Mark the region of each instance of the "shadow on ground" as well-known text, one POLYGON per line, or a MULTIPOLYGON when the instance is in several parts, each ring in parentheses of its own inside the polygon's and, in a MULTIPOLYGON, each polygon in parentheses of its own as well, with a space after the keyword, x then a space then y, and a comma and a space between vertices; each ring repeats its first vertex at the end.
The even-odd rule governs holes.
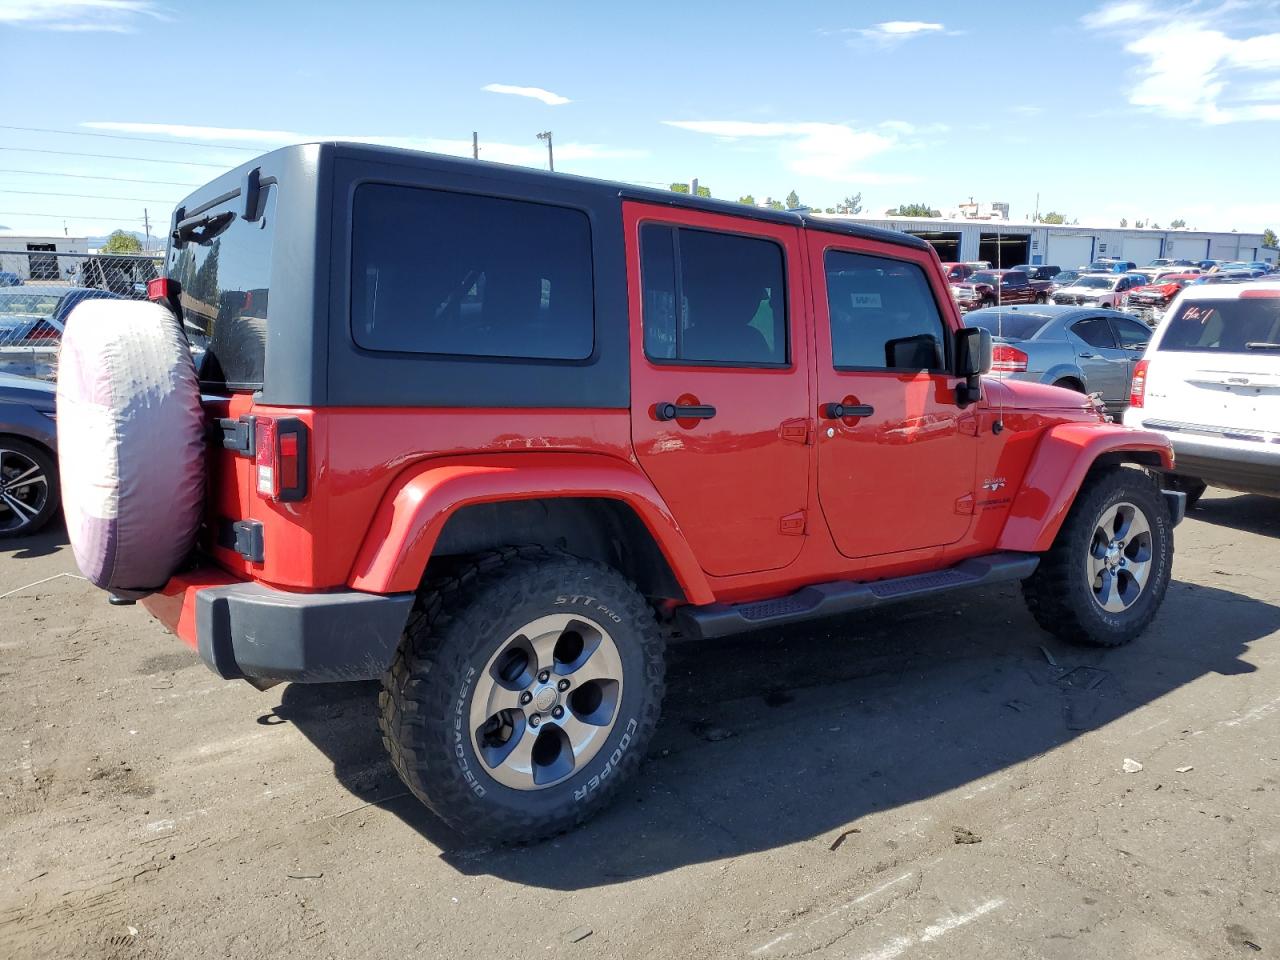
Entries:
POLYGON ((1280 539, 1280 499, 1251 495, 1231 495, 1225 496, 1211 496, 1200 501, 1193 513, 1196 520, 1244 532, 1280 539))
POLYGON ((291 686, 270 722, 292 722, 333 761, 336 775, 358 798, 384 806, 442 850, 440 855, 462 873, 486 873, 539 887, 579 889, 667 871, 692 863, 728 858, 839 832, 866 814, 900 806, 948 791, 1046 752, 1148 704, 1207 673, 1242 674, 1256 669, 1240 658, 1248 644, 1280 631, 1280 607, 1224 590, 1175 581, 1156 625, 1133 646, 1111 651, 1072 648, 1053 641, 1028 617, 1015 587, 782 630, 671 649, 665 715, 640 775, 599 818, 548 845, 482 850, 462 841, 408 795, 388 764, 370 777, 369 758, 383 751, 375 723, 376 684, 291 686))
POLYGON ((59 515, 45 529, 33 535, 0 540, 0 554, 9 554, 18 559, 36 558, 55 554, 67 547, 69 542, 63 521, 59 515))

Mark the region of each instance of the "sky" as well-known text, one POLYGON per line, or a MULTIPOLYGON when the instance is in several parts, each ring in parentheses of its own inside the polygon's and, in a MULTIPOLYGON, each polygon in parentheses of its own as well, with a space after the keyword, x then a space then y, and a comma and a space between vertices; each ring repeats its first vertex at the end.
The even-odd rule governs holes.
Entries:
POLYGON ((483 160, 541 166, 547 160, 538 132, 552 130, 557 171, 663 187, 695 178, 719 198, 784 199, 793 189, 806 204, 824 209, 860 192, 864 214, 918 201, 946 211, 967 200, 1010 202, 1015 220, 1052 210, 1097 227, 1180 218, 1201 229, 1280 230, 1280 190, 1275 165, 1280 139, 1280 0, 985 3, 892 2, 674 3, 408 2, 301 0, 0 0, 0 74, 6 94, 0 117, 0 224, 11 233, 98 235, 119 227, 141 230, 144 209, 162 234, 175 201, 225 169, 285 143, 340 137, 470 156, 472 131, 478 131, 483 160))

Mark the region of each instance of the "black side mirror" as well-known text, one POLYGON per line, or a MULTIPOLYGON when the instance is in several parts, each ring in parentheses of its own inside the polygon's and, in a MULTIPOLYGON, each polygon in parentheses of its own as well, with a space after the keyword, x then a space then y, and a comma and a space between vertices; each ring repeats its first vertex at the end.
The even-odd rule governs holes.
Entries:
POLYGON ((957 387, 957 402, 962 407, 981 399, 981 375, 989 372, 993 362, 993 344, 990 332, 983 328, 961 328, 955 334, 955 366, 952 374, 964 379, 965 383, 957 387))
POLYGON ((887 341, 885 346, 886 358, 886 366, 891 369, 910 370, 937 370, 943 368, 942 344, 931 334, 920 334, 887 341))

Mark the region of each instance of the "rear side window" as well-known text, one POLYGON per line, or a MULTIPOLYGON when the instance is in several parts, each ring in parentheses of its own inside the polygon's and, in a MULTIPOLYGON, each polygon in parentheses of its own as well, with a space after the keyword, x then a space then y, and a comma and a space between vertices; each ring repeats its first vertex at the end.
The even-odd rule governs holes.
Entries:
POLYGON ((944 335, 945 327, 923 270, 914 263, 830 249, 824 257, 834 366, 839 369, 900 370, 940 369, 945 362, 944 335))
POLYGON ((645 356, 657 362, 759 366, 780 366, 788 363, 784 250, 772 240, 648 223, 641 228, 640 241, 645 356))
POLYGON ((1139 322, 1117 317, 1111 318, 1113 326, 1121 347, 1128 349, 1133 349, 1144 346, 1150 341, 1152 332, 1150 328, 1139 322))
POLYGON ((1034 338, 1053 318, 1021 311, 1015 312, 997 309, 969 314, 968 319, 969 325, 986 329, 995 337, 999 337, 1009 340, 1024 340, 1034 338))
POLYGON ((536 203, 385 184, 363 184, 355 192, 352 229, 352 337, 360 347, 372 350, 464 356, 564 360, 587 360, 594 350, 594 312, 590 223, 583 211, 536 203))
POLYGON ((1264 351, 1280 357, 1280 298, 1235 299, 1209 302, 1199 301, 1182 304, 1166 328, 1159 345, 1159 350, 1247 354, 1264 351))
POLYGON ((267 335, 269 290, 275 222, 277 185, 264 186, 260 200, 262 215, 252 222, 240 216, 241 202, 238 198, 201 214, 207 225, 189 234, 181 246, 170 249, 167 274, 179 284, 183 321, 203 386, 210 389, 253 390, 262 389, 267 335))
POLYGON ((1087 344, 1100 348, 1113 348, 1117 346, 1114 334, 1106 317, 1092 317, 1077 322, 1071 326, 1071 330, 1087 344))

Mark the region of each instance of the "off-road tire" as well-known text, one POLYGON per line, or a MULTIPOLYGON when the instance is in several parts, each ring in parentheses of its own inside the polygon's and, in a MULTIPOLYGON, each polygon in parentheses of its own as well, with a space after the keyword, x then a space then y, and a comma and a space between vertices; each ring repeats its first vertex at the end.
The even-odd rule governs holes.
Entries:
POLYGON ((636 771, 659 718, 664 689, 664 645, 654 611, 626 578, 607 565, 539 547, 510 547, 468 560, 422 589, 379 697, 379 727, 393 766, 414 795, 452 828, 472 839, 502 842, 529 842, 553 836, 578 825, 603 808, 636 771), (622 660, 624 681, 613 728, 597 753, 569 778, 537 790, 514 790, 491 777, 476 753, 466 718, 477 675, 510 634, 541 616, 575 610, 605 617, 622 660))
POLYGON ((1086 478, 1051 548, 1043 556, 1035 573, 1023 583, 1023 594, 1031 613, 1042 628, 1062 640, 1089 646, 1114 647, 1130 642, 1143 632, 1155 616, 1167 590, 1173 555, 1172 517, 1156 483, 1148 472, 1133 468, 1113 467, 1094 471, 1086 478), (1130 502, 1145 514, 1152 536, 1152 570, 1146 586, 1132 606, 1120 613, 1105 612, 1095 600, 1086 570, 1086 560, 1097 522, 1108 508, 1119 502, 1130 502))

